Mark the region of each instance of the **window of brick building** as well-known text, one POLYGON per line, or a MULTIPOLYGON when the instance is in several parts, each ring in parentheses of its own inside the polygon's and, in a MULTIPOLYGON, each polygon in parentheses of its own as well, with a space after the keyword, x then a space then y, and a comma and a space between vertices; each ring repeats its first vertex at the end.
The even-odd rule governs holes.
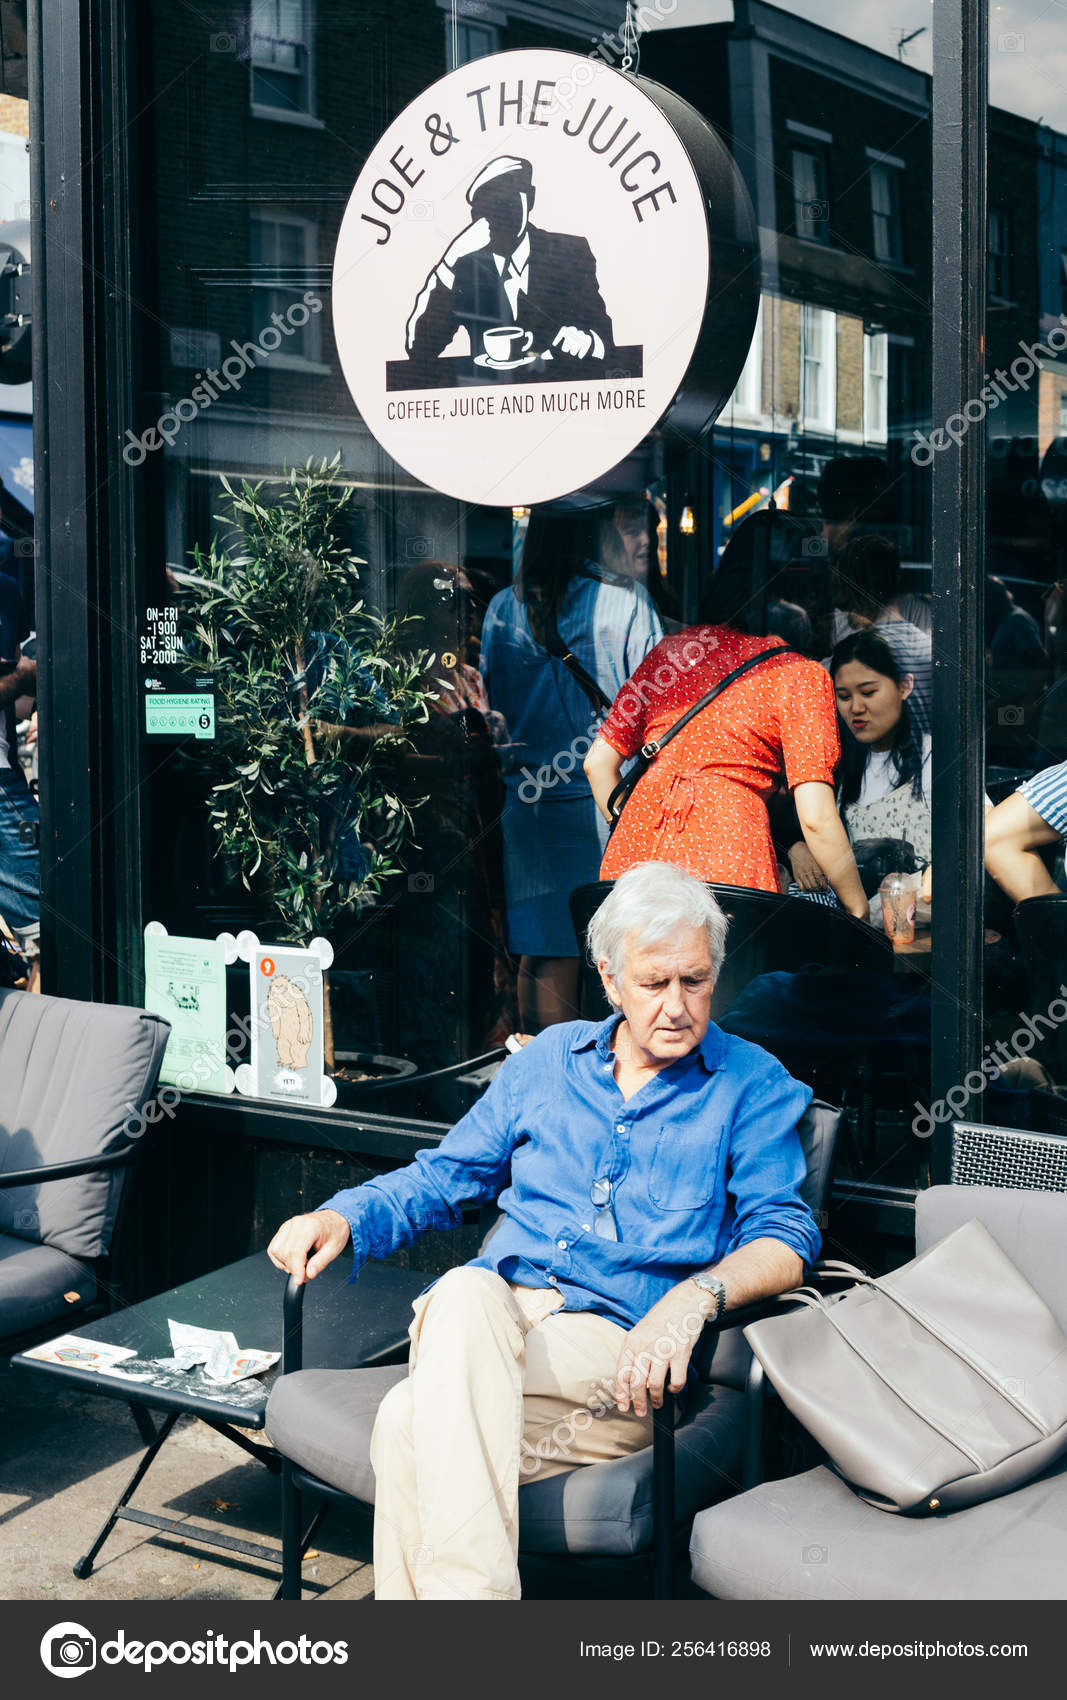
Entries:
POLYGON ((825 155, 820 146, 810 146, 792 148, 792 174, 796 233, 800 238, 829 243, 829 216, 828 181, 825 155))
POLYGON ((989 297, 1006 301, 1011 295, 1011 260, 1012 238, 1010 213, 1002 209, 991 209, 988 214, 987 271, 987 286, 989 297))
POLYGON ((901 173, 899 167, 886 161, 871 160, 870 173, 874 258, 883 263, 900 263, 903 258, 903 231, 901 211, 901 173))
POLYGON ((312 112, 312 0, 251 0, 251 92, 253 109, 265 109, 272 116, 310 116, 312 112))
POLYGON ((833 312, 805 304, 802 314, 801 341, 801 417, 806 429, 832 433, 836 425, 836 320, 833 312))

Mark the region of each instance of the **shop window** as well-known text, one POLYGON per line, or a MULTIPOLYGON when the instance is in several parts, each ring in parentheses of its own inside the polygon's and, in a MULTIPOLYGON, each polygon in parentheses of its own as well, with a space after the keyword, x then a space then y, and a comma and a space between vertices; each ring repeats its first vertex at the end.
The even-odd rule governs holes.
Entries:
POLYGON ((320 318, 313 312, 303 324, 304 313, 292 314, 291 309, 302 303, 317 256, 317 226, 308 220, 256 211, 252 215, 250 233, 253 303, 253 322, 257 328, 271 324, 274 313, 286 321, 285 344, 271 356, 271 365, 304 368, 320 366, 320 318))
POLYGON ((888 434, 888 357, 887 338, 884 332, 864 335, 864 436, 868 443, 884 443, 888 434))
POLYGON ((259 115, 280 118, 308 118, 312 116, 312 0, 251 0, 251 96, 253 110, 259 115))
POLYGON ((875 259, 883 263, 896 264, 903 260, 903 231, 901 211, 901 170, 897 165, 884 161, 871 161, 870 174, 873 239, 873 251, 875 259))
POLYGON ((991 209, 988 216, 987 261, 987 289, 991 299, 1005 301, 1011 298, 1011 215, 1003 209, 991 209))
POLYGON ((825 243, 829 242, 829 208, 826 160, 822 147, 809 145, 802 148, 794 147, 792 151, 792 170, 795 225, 798 237, 825 243))
POLYGON ((801 414, 804 428, 833 434, 836 424, 836 320, 834 312, 806 305, 802 314, 801 337, 801 414))

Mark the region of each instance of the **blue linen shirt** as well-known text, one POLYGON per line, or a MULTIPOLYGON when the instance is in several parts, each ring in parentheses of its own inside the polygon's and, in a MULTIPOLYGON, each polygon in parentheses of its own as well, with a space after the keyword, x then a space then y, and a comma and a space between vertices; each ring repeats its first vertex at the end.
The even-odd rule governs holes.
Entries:
POLYGON ((351 1225, 355 1279, 366 1257, 384 1258, 430 1229, 458 1226, 462 1202, 497 1198, 503 1217, 482 1254, 471 1262, 521 1286, 558 1288, 570 1310, 591 1310, 630 1328, 675 1284, 757 1237, 774 1237, 810 1263, 817 1257, 821 1238, 799 1191, 806 1169, 796 1127, 813 1094, 762 1048, 710 1025, 699 1048, 671 1063, 626 1101, 614 1079, 613 1035, 621 1015, 600 1023, 576 1022, 551 1026, 503 1065, 484 1095, 435 1149, 420 1152, 409 1166, 335 1195, 318 1207, 339 1212, 351 1225), (595 1236, 591 1184, 610 1177, 620 1239, 612 1241, 595 1236))

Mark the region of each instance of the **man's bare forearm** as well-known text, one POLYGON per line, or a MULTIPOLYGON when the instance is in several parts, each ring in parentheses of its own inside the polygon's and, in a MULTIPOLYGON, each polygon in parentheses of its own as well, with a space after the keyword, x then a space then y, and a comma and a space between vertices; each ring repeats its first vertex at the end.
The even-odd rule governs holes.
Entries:
POLYGON ((764 1237, 752 1241, 725 1256, 714 1268, 714 1273, 723 1282, 727 1297, 727 1308, 732 1309, 787 1291, 800 1284, 803 1278, 803 1261, 796 1252, 781 1241, 771 1237, 764 1237))

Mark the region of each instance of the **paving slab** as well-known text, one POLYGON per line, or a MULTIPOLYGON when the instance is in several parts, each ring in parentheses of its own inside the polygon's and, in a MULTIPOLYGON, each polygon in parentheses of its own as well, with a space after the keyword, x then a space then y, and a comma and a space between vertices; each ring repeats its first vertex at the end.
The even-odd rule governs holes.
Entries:
MULTIPOLYGON (((127 1405, 79 1391, 57 1391, 54 1381, 4 1365, 0 1370, 0 1596, 8 1600, 269 1600, 277 1583, 278 1571, 257 1560, 197 1545, 194 1530, 199 1526, 280 1550, 281 1479, 197 1419, 181 1418, 133 1499, 136 1508, 180 1521, 180 1529, 164 1533, 121 1521, 114 1529, 90 1577, 81 1582, 71 1573, 136 1467, 143 1445, 127 1405)), ((371 1517, 354 1506, 331 1509, 304 1564, 305 1598, 364 1599, 372 1592, 371 1517)))

